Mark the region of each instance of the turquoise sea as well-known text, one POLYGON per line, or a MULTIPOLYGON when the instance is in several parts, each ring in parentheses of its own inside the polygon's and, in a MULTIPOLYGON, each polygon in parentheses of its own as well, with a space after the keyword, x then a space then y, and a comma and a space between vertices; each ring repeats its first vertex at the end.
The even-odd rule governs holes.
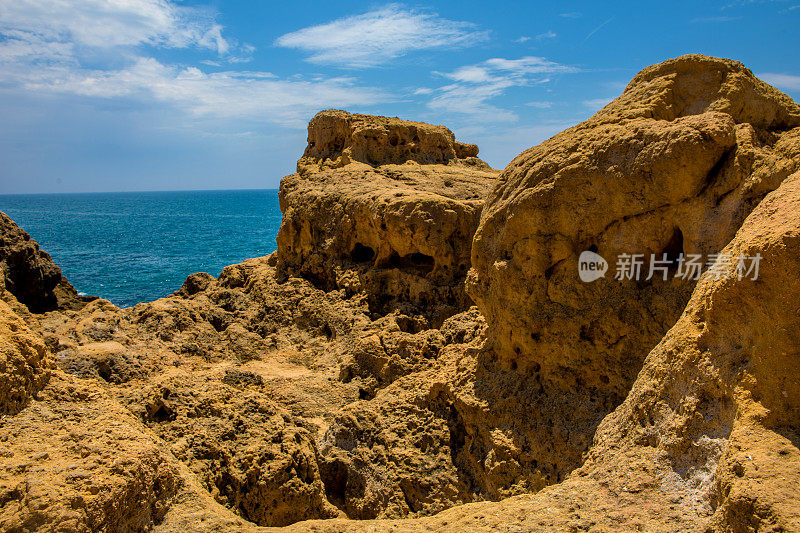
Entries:
POLYGON ((12 195, 0 195, 0 210, 6 213, 49 253, 67 278, 80 292, 106 298, 118 306, 125 307, 163 297, 178 289, 189 274, 204 271, 217 276, 225 266, 270 253, 276 249, 276 237, 281 220, 277 190, 251 190, 247 191, 209 191, 12 195))

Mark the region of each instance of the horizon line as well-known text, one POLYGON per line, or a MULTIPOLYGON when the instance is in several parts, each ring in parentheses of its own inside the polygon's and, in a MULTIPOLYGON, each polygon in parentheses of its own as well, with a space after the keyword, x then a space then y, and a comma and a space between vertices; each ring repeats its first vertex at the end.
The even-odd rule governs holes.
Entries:
POLYGON ((0 192, 0 196, 33 196, 56 195, 70 195, 93 194, 121 194, 144 193, 166 193, 189 192, 245 192, 268 191, 278 191, 280 188, 241 188, 239 189, 169 189, 159 190, 161 189, 137 190, 107 191, 83 191, 61 192, 32 192, 10 193, 4 193, 0 192))

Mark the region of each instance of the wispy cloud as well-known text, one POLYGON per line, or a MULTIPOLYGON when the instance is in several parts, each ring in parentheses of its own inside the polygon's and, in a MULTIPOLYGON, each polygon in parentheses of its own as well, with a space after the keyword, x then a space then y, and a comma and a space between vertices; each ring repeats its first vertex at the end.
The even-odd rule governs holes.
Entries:
POLYGON ((612 17, 599 25, 587 34, 583 41, 584 43, 588 40, 601 29, 608 24, 614 20, 614 18, 612 17))
POLYGON ((564 12, 566 13, 562 13, 558 16, 565 18, 568 18, 573 19, 580 18, 583 14, 579 12, 564 12))
POLYGON ((488 32, 479 30, 473 23, 445 19, 431 12, 408 9, 398 4, 390 4, 385 7, 362 14, 339 19, 328 23, 301 29, 281 36, 274 42, 278 46, 298 49, 310 54, 307 61, 354 68, 373 67, 414 51, 429 49, 455 48, 470 46, 488 39, 488 32))
POLYGON ((536 108, 541 109, 548 109, 552 107, 553 103, 549 101, 533 101, 525 104, 525 105, 536 108))
POLYGON ((592 110, 595 111, 599 110, 609 103, 614 100, 613 96, 608 98, 601 98, 586 100, 583 101, 582 104, 592 110))
POLYGON ((695 18, 690 21, 693 23, 721 23, 735 21, 744 18, 740 16, 711 16, 709 17, 703 17, 695 18))
POLYGON ((557 34, 551 30, 548 31, 537 35, 536 38, 539 41, 548 40, 553 39, 557 37, 557 34))
POLYGON ((530 36, 521 36, 513 41, 513 42, 522 44, 532 39, 531 38, 530 36))
POLYGON ((282 79, 268 72, 242 71, 205 72, 199 67, 167 64, 152 57, 154 49, 192 47, 214 53, 214 58, 199 63, 218 68, 247 61, 253 48, 223 37, 223 30, 208 10, 184 7, 165 0, 82 0, 75 2, 64 0, 0 0, 0 78, 6 91, 15 89, 30 94, 78 96, 98 100, 121 99, 149 104, 161 104, 183 112, 190 118, 244 119, 302 128, 309 114, 325 106, 343 107, 374 104, 390 99, 381 89, 361 86, 354 80, 346 77, 282 79))
POLYGON ((800 91, 800 76, 787 74, 773 73, 764 73, 759 75, 760 78, 780 89, 794 91, 800 91))
POLYGON ((367 105, 389 100, 389 96, 377 89, 359 87, 353 79, 337 78, 310 80, 285 80, 265 72, 232 72, 206 73, 195 67, 180 67, 165 65, 152 58, 140 58, 124 69, 105 70, 73 69, 65 66, 4 73, 4 77, 14 81, 28 91, 53 94, 62 94, 104 99, 133 99, 153 103, 163 103, 197 118, 243 119, 247 121, 274 123, 293 128, 303 128, 309 115, 321 107, 367 105))
POLYGON ((165 0, 83 0, 76 2, 65 0, 15 0, 0 2, 0 31, 8 38, 2 47, 27 45, 29 53, 34 55, 40 51, 46 55, 51 53, 53 46, 59 44, 66 48, 84 47, 103 48, 144 45, 181 48, 193 46, 210 49, 221 55, 231 53, 236 45, 222 36, 222 26, 215 21, 214 13, 208 9, 182 6, 165 0))
POLYGON ((451 72, 438 74, 455 82, 436 89, 428 105, 432 109, 453 113, 467 114, 485 121, 496 122, 516 121, 517 116, 514 112, 500 108, 489 102, 513 87, 527 86, 548 83, 553 75, 579 72, 576 68, 550 61, 541 57, 528 56, 517 59, 493 58, 477 64, 464 66, 451 72))

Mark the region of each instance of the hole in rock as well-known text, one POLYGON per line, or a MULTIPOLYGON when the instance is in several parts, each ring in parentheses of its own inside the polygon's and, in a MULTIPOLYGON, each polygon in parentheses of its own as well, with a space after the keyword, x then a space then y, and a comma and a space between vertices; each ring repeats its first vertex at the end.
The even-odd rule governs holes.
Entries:
POLYGON ((421 271, 426 274, 432 271, 435 265, 435 261, 433 257, 428 255, 416 252, 403 256, 401 256, 395 252, 389 257, 387 266, 390 268, 397 268, 402 270, 409 269, 413 269, 421 271))
POLYGON ((332 340, 336 337, 335 331, 330 325, 330 324, 326 322, 321 329, 321 333, 326 337, 328 341, 332 340))
POLYGON ((348 477, 348 469, 345 463, 339 460, 334 460, 329 462, 324 461, 320 461, 319 466, 321 479, 322 479, 328 501, 339 509, 343 509, 345 506, 346 493, 348 477))
POLYGON ((449 433, 449 445, 452 459, 455 464, 458 453, 462 450, 466 443, 466 436, 467 434, 464 422, 460 414, 454 406, 450 404, 449 409, 448 421, 447 421, 449 433))
POLYGON ((371 261, 375 255, 375 251, 370 247, 364 245, 360 243, 356 243, 350 255, 352 261, 358 263, 365 263, 371 261))
POLYGON ((678 266, 679 257, 684 253, 683 232, 677 227, 673 230, 673 234, 669 241, 662 251, 662 254, 666 254, 666 258, 670 263, 673 268, 678 266))
POLYGON ((222 332, 226 330, 229 324, 226 319, 220 316, 216 315, 212 315, 208 317, 208 321, 217 332, 222 332))
POLYGON ((98 365, 98 374, 103 380, 107 382, 111 382, 113 378, 112 371, 111 367, 107 361, 102 364, 98 365))
POLYGON ((150 420, 161 423, 163 422, 170 421, 175 419, 175 414, 171 408, 163 402, 159 401, 156 405, 148 406, 148 411, 150 411, 150 420))
POLYGON ((358 390, 360 400, 365 400, 367 401, 373 399, 375 395, 374 393, 368 390, 363 388, 359 388, 359 392, 358 390))
POLYGON ((596 253, 598 252, 598 248, 595 244, 591 244, 593 245, 589 246, 588 250, 594 253, 596 253))

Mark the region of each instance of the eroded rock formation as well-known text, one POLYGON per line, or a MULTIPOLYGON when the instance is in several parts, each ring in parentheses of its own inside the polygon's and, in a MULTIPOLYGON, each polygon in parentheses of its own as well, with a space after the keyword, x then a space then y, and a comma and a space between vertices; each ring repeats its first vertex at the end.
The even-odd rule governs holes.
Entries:
POLYGON ((632 80, 622 95, 588 120, 521 154, 506 167, 498 186, 490 195, 473 246, 468 291, 486 318, 492 353, 505 366, 540 383, 541 393, 530 398, 539 408, 533 424, 522 432, 534 451, 528 458, 540 469, 544 457, 559 478, 577 466, 599 420, 625 398, 647 355, 680 316, 697 280, 675 277, 681 258, 700 255, 703 266, 729 242, 751 209, 800 165, 800 105, 753 76, 741 63, 701 56, 686 56, 645 69, 632 80), (605 278, 584 284, 578 274, 578 257, 585 249, 601 254, 611 265, 605 278), (641 254, 644 264, 639 279, 614 279, 622 254, 641 254), (651 255, 663 260, 669 272, 657 272, 648 280, 651 255), (565 430, 552 431, 547 421, 558 419, 565 430))
POLYGON ((794 493, 798 478, 800 315, 800 107, 736 62, 688 55, 643 70, 617 99, 589 120, 519 155, 500 176, 476 159, 477 147, 459 144, 445 127, 326 110, 312 120, 306 152, 280 189, 284 218, 276 254, 225 268, 219 277, 195 273, 170 297, 122 310, 103 300, 62 306, 52 295, 52 263, 22 231, 4 218, 3 239, 4 252, 0 341, 0 528, 12 531, 256 531, 267 525, 298 531, 791 531, 800 529, 800 511, 794 493), (693 254, 761 255, 759 279, 741 278, 732 263, 697 280, 673 279, 682 255, 693 254), (666 254, 669 279, 613 280, 615 261, 623 254, 666 254), (578 254, 591 249, 609 260, 611 272, 593 284, 579 281, 578 254))
POLYGON ((22 230, 4 213, 0 213, 0 268, 3 274, 4 287, 32 312, 37 313, 53 310, 59 308, 79 308, 92 298, 78 296, 77 292, 63 276, 59 267, 54 264, 49 254, 39 249, 38 243, 22 230))
POLYGON ((365 292, 374 316, 382 316, 398 308, 408 318, 408 327, 414 331, 440 325, 446 318, 471 306, 462 286, 469 266, 471 238, 476 229, 484 199, 495 184, 497 173, 477 158, 477 146, 458 143, 447 128, 392 118, 354 115, 341 111, 322 111, 309 123, 309 144, 297 167, 297 174, 283 178, 279 195, 284 218, 278 236, 278 253, 281 269, 289 274, 305 276, 324 289, 345 288, 349 293, 365 292))

